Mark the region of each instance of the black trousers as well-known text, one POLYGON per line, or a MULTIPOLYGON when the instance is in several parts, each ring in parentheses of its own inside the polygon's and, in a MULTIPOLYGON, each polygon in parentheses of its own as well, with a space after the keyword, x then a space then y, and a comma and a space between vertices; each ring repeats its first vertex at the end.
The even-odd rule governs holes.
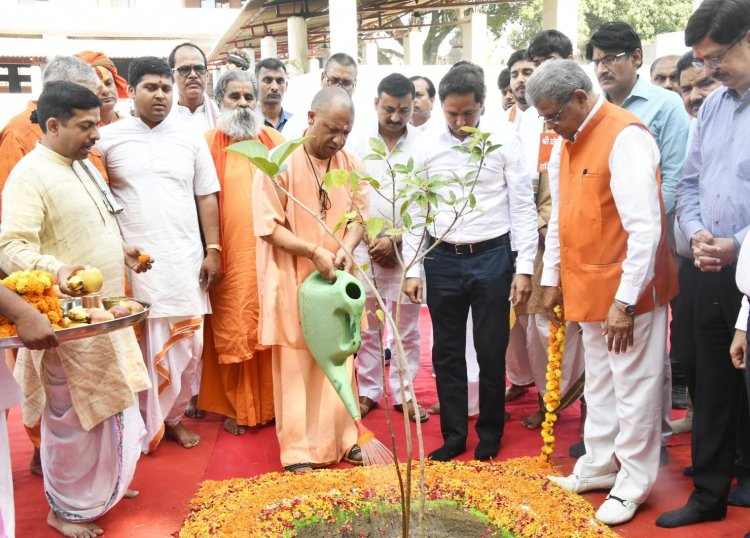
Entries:
MULTIPOLYGON (((689 294, 683 298, 682 290, 687 288, 686 283, 681 280, 684 276, 683 272, 679 270, 678 275, 680 294, 671 301, 672 319, 670 325, 670 359, 672 379, 672 386, 685 386, 687 382, 683 357, 687 354, 694 354, 696 348, 692 342, 692 313, 693 305, 688 302, 689 294)), ((692 260, 688 260, 679 256, 675 256, 678 269, 684 264, 693 264, 692 260)))
POLYGON ((479 416, 475 427, 480 440, 500 443, 504 429, 505 381, 505 355, 508 342, 510 305, 508 300, 513 272, 513 263, 509 244, 505 244, 474 254, 457 254, 434 249, 424 263, 426 278, 426 298, 432 320, 434 341, 432 355, 441 410, 441 429, 445 444, 464 448, 468 434, 468 398, 467 373, 465 353, 467 316, 470 308, 472 313, 474 342, 479 366, 479 416))
POLYGON ((696 353, 684 355, 688 386, 693 400, 694 411, 692 437, 692 459, 694 470, 694 491, 687 503, 699 510, 719 509, 726 508, 727 497, 734 474, 736 448, 740 453, 740 460, 744 460, 750 446, 737 446, 737 428, 748 428, 746 414, 738 413, 740 405, 744 405, 744 374, 733 367, 729 352, 742 296, 735 283, 735 265, 729 266, 718 273, 702 272, 690 263, 680 266, 680 282, 684 284, 680 296, 692 304, 693 336, 696 353))

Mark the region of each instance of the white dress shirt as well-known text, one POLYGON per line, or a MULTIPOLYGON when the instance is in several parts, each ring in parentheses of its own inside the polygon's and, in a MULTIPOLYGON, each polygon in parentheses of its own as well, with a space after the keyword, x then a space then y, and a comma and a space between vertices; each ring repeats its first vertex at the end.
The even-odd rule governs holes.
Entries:
MULTIPOLYGON (((626 256, 622 263, 622 276, 615 298, 626 304, 635 305, 643 290, 653 278, 656 255, 661 235, 661 209, 659 201, 659 189, 655 177, 660 158, 659 150, 651 134, 644 128, 633 125, 624 128, 617 137, 610 152, 609 165, 611 175, 610 188, 625 231, 628 235, 626 256)), ((560 246, 558 228, 559 210, 560 156, 563 139, 558 137, 549 164, 549 179, 552 202, 552 209, 545 242, 544 265, 541 281, 541 286, 557 286, 560 282, 560 246)), ((592 110, 579 128, 579 134, 603 104, 604 97, 600 96, 592 110)))
POLYGON ((750 296, 750 246, 748 246, 750 240, 745 240, 742 244, 738 257, 736 272, 736 282, 739 289, 745 296, 742 300, 742 307, 736 324, 736 328, 746 332, 747 328, 748 317, 750 314, 750 305, 747 297, 750 296))
MULTIPOLYGON (((367 155, 371 153, 369 139, 376 138, 384 142, 375 123, 375 128, 355 139, 350 137, 350 149, 364 161, 366 172, 380 183, 379 193, 370 189, 368 217, 379 216, 387 222, 385 229, 402 226, 399 210, 404 200, 394 199, 394 182, 390 174, 385 160, 364 160, 367 155), (396 200, 395 207, 391 200, 396 200)), ((383 299, 398 300, 401 281, 402 269, 400 265, 392 267, 384 267, 378 264, 374 264, 375 273, 378 289, 383 299)), ((419 129, 408 124, 405 133, 397 142, 393 149, 401 152, 390 157, 389 161, 391 166, 399 164, 405 165, 413 153, 416 140, 421 137, 419 129)), ((358 265, 372 264, 365 242, 360 242, 354 252, 358 265)), ((407 246, 401 250, 405 267, 414 259, 414 251, 407 246)), ((397 174, 395 186, 396 198, 401 189, 404 177, 397 174)), ((408 298, 403 294, 400 302, 409 303, 408 298)), ((373 276, 372 267, 367 272, 369 277, 373 276)))
MULTIPOLYGON (((510 232, 517 253, 516 273, 531 275, 538 243, 537 214, 532 186, 528 178, 523 146, 518 135, 506 127, 494 130, 488 140, 493 144, 501 144, 500 148, 487 155, 473 190, 476 201, 474 210, 467 209, 454 225, 455 214, 449 206, 439 207, 433 222, 426 229, 430 235, 453 244, 475 243, 498 237, 510 232)), ((477 169, 477 163, 469 163, 467 155, 451 148, 459 145, 468 146, 471 136, 459 141, 451 132, 446 122, 441 128, 420 137, 414 156, 415 169, 426 167, 430 175, 448 178, 455 175, 462 178, 469 172, 477 169)), ((456 197, 468 196, 468 188, 463 193, 459 185, 453 184, 438 190, 438 194, 449 200, 451 191, 456 197)), ((412 249, 418 248, 422 233, 406 233, 402 241, 412 249)), ((416 206, 409 210, 414 224, 424 221, 424 216, 416 206)), ((408 277, 420 276, 421 267, 414 266, 407 273, 408 277)))

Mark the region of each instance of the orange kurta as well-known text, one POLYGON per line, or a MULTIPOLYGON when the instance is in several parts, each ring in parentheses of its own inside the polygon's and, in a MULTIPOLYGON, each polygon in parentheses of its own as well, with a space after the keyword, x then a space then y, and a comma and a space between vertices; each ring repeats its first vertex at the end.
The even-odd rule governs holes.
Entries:
MULTIPOLYGON (((316 268, 308 258, 294 256, 263 241, 259 241, 257 254, 260 296, 259 340, 262 344, 273 346, 274 399, 281 463, 285 466, 297 463, 327 464, 339 461, 356 442, 357 436, 353 421, 330 382, 307 349, 302 333, 298 307, 298 293, 300 285, 316 268)), ((271 180, 256 172, 253 195, 255 236, 269 236, 277 226, 285 226, 298 237, 336 253, 338 246, 314 219, 277 189, 271 180)), ((304 150, 300 146, 288 160, 289 167, 280 177, 280 183, 293 195, 314 211, 318 208, 318 184, 304 150)), ((333 229, 344 214, 354 209, 354 204, 361 208, 367 208, 367 185, 362 183, 352 202, 348 193, 342 189, 336 189, 329 193, 332 208, 326 212, 325 222, 333 229)), ((309 157, 321 180, 327 169, 365 170, 358 158, 341 149, 332 158, 330 163, 309 157)), ((354 386, 352 358, 347 364, 354 386)), ((338 234, 344 235, 342 226, 338 234)))
MULTIPOLYGON (((266 423, 274 418, 271 350, 258 344, 258 294, 256 270, 256 240, 253 234, 252 187, 255 168, 248 159, 225 151, 226 146, 234 142, 215 129, 205 134, 222 182, 221 206, 222 252, 224 271, 222 281, 210 293, 213 314, 205 317, 204 328, 203 366, 198 406, 202 409, 236 419, 239 425, 250 426, 266 423)), ((265 128, 264 143, 272 147, 283 142, 283 137, 275 129, 265 128)))
MULTIPOLYGON (((31 113, 36 110, 36 101, 29 101, 26 110, 12 117, 0 133, 0 208, 2 199, 1 194, 12 169, 25 155, 33 150, 38 141, 42 140, 43 134, 39 125, 31 122, 31 113)), ((90 159, 106 181, 107 175, 98 152, 94 150, 90 155, 90 159)))

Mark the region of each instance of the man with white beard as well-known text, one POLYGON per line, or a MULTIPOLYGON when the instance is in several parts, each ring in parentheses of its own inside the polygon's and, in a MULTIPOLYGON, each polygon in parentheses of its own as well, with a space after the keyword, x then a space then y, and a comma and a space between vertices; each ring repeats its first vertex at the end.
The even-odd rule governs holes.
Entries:
POLYGON ((275 129, 264 125, 264 118, 256 112, 258 89, 254 75, 245 71, 229 71, 221 77, 215 89, 215 99, 219 106, 218 129, 207 132, 206 136, 216 168, 221 188, 219 198, 222 266, 224 274, 222 281, 209 292, 213 313, 205 318, 204 331, 203 365, 198 408, 225 416, 224 429, 235 435, 242 435, 248 427, 269 422, 274 418, 271 350, 259 348, 257 334, 258 308, 255 250, 255 238, 253 234, 252 187, 255 168, 247 158, 226 151, 227 146, 246 139, 259 141, 271 149, 285 140, 275 129))

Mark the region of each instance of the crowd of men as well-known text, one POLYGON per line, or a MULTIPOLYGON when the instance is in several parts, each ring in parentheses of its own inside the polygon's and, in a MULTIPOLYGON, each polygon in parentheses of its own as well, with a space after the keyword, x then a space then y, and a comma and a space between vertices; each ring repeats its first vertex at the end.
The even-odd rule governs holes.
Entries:
MULTIPOLYGON (((0 312, 14 321, 27 347, 5 357, 11 370, 0 368, 0 410, 24 400, 23 419, 36 450, 30 470, 43 475, 49 525, 67 537, 91 538, 104 532, 94 521, 126 496, 140 454, 154 453, 165 436, 190 449, 201 441, 181 420, 211 411, 225 417, 224 429, 236 435, 275 419, 282 467, 299 474, 342 461, 363 463, 353 420, 305 345, 299 318, 298 289, 314 270, 333 282, 336 271, 363 267, 391 314, 400 311, 398 331, 381 326, 375 294, 368 289, 361 350, 347 365, 363 416, 386 399, 413 422, 430 419, 408 388, 420 368, 419 310, 426 301, 432 321, 432 358, 443 442, 428 458, 445 462, 465 453, 471 416, 476 416, 476 460, 493 460, 500 451, 509 402, 536 384, 540 407, 521 424, 537 429, 545 417, 548 321, 559 323, 553 308, 564 305, 566 335, 559 412, 581 398, 582 440, 569 448, 578 459, 570 476, 549 479, 570 492, 609 491, 596 516, 609 526, 628 522, 647 498, 668 455, 666 441, 673 431, 692 431, 692 493, 686 505, 660 515, 655 525, 671 528, 725 518, 728 505, 750 507, 746 333, 749 323, 750 247, 743 247, 750 224, 750 0, 705 0, 687 22, 684 57, 661 57, 651 64, 650 81, 640 74, 644 50, 637 32, 621 21, 602 24, 584 49, 599 87, 576 61, 570 40, 558 30, 544 31, 511 56, 497 79, 504 113, 495 119, 484 114, 487 92, 484 69, 465 60, 454 65, 436 85, 428 77, 393 73, 381 79, 372 98, 377 120, 365 125, 351 98, 357 87, 357 61, 344 53, 333 54, 323 65, 319 91, 307 110, 286 111, 287 68, 271 57, 253 64, 236 50, 209 98, 207 56, 191 42, 177 46, 167 60, 147 56, 131 62, 126 82, 106 55, 91 52, 53 59, 44 71, 44 92, 0 132, 0 270, 46 270, 54 275, 63 294, 77 296, 66 282, 80 267, 97 266, 105 273, 105 295, 131 295, 153 305, 144 325, 74 342, 58 343, 47 320, 0 288, 0 312), (473 144, 466 126, 488 132, 497 149, 487 154, 471 186, 476 205, 456 219, 448 211, 427 217, 416 204, 400 215, 389 198, 405 186, 391 168, 410 164, 435 178, 472 173, 477 163, 453 147, 473 144), (292 153, 275 184, 227 146, 253 139, 271 149, 301 135, 309 137, 292 153), (336 169, 366 172, 379 186, 361 183, 328 191, 323 176, 336 169), (407 232, 369 237, 357 214, 380 217, 407 232), (373 137, 392 155, 388 161, 367 158, 373 137), (118 113, 113 103, 126 95, 133 101, 132 115, 118 113), (689 408, 685 419, 670 423, 671 408, 689 408), (384 355, 394 355, 383 386, 384 355)), ((0 535, 14 536, 14 513, 5 414, 0 414, 0 535)), ((462 197, 461 182, 447 182, 437 189, 442 200, 462 197)))

